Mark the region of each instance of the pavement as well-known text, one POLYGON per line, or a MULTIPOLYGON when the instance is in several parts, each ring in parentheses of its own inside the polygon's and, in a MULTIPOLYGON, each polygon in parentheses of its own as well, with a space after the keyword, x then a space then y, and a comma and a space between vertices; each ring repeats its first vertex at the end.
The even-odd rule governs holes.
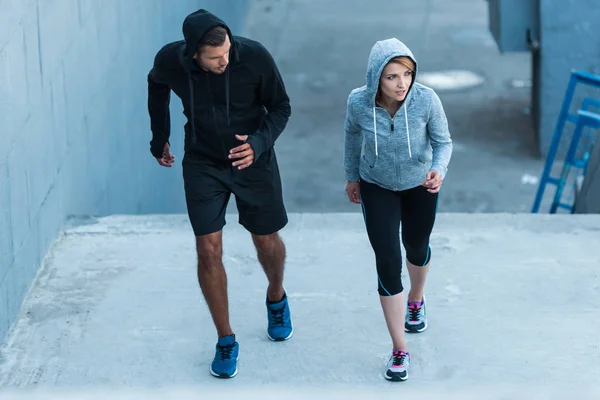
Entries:
MULTIPOLYGON (((54 390, 80 390, 92 395, 98 390, 188 390, 209 393, 223 390, 307 393, 313 390, 361 393, 419 393, 426 397, 446 390, 457 395, 485 389, 495 395, 520 388, 537 391, 594 390, 600 370, 597 334, 600 329, 600 254, 590 251, 590 243, 600 243, 600 215, 467 214, 463 213, 440 214, 432 237, 433 261, 426 288, 430 328, 422 334, 407 336, 413 360, 410 380, 395 385, 381 377, 391 346, 378 299, 374 260, 359 213, 331 213, 327 214, 292 214, 289 225, 281 232, 288 251, 285 283, 296 330, 291 340, 277 344, 266 339, 265 279, 248 234, 230 214, 224 237, 224 261, 228 274, 231 322, 240 344, 239 374, 232 380, 219 380, 208 374, 217 336, 196 280, 194 240, 186 215, 140 216, 114 216, 89 220, 69 228, 51 250, 0 353, 0 389, 34 391, 46 396, 54 390)), ((409 281, 404 270, 403 280, 408 289, 409 281)))
POLYGON ((293 116, 277 147, 291 223, 281 233, 287 247, 286 284, 296 331, 290 342, 272 343, 266 338, 265 281, 249 236, 238 224, 234 206, 229 209, 224 239, 224 260, 227 270, 232 324, 241 346, 240 372, 233 380, 214 379, 208 371, 217 335, 196 280, 194 238, 186 215, 114 216, 73 222, 51 249, 0 352, 0 399, 65 399, 198 398, 229 394, 249 398, 368 398, 402 394, 423 399, 436 398, 598 398, 600 307, 600 254, 590 251, 590 243, 600 243, 600 215, 528 215, 537 185, 529 183, 540 174, 543 161, 537 158, 529 116, 529 55, 523 54, 500 55, 488 31, 485 0, 360 1, 356 0, 256 0, 251 4, 246 34, 263 42, 275 55, 292 97, 293 116), (446 109, 456 149, 441 196, 436 227, 432 236, 433 262, 426 289, 430 327, 425 333, 407 337, 413 361, 410 380, 397 385, 383 380, 382 373, 391 347, 377 295, 374 262, 359 208, 346 202, 342 164, 344 107, 349 90, 364 83, 367 56, 374 41, 395 35, 413 49, 423 74, 455 69, 470 71, 484 80, 471 88, 438 90, 446 109))
MULTIPOLYGON (((221 398, 241 398, 251 400, 278 400, 283 398, 293 400, 303 400, 308 398, 320 400, 347 399, 380 399, 384 396, 390 396, 391 390, 340 388, 332 389, 306 389, 302 390, 273 387, 268 389, 232 389, 228 388, 210 389, 191 389, 187 388, 148 390, 146 389, 96 390, 92 393, 74 390, 49 390, 21 391, 9 393, 3 393, 3 400, 104 400, 109 398, 113 400, 161 400, 166 399, 189 400, 221 398)), ((402 396, 409 396, 425 400, 478 400, 482 399, 491 400, 521 399, 526 400, 561 400, 565 398, 576 398, 580 400, 596 400, 600 395, 600 389, 566 389, 558 390, 551 388, 512 387, 508 389, 501 387, 492 387, 451 390, 411 389, 403 388, 401 392, 402 396)))
MULTIPOLYGON (((360 212, 360 208, 347 201, 342 165, 345 107, 350 89, 364 85, 369 50, 376 41, 390 37, 400 38, 411 48, 419 64, 418 80, 424 75, 452 70, 467 71, 484 80, 481 84, 466 88, 437 90, 447 114, 454 143, 454 152, 440 197, 439 212, 493 213, 498 212, 530 212, 544 160, 538 158, 530 114, 530 53, 521 53, 501 55, 489 31, 487 19, 487 0, 422 0, 418 1, 358 0, 257 0, 251 3, 245 34, 262 42, 273 54, 281 70, 291 97, 292 115, 288 127, 275 145, 281 168, 287 207, 292 212, 360 212)), ((542 212, 548 212, 545 203, 542 212)))

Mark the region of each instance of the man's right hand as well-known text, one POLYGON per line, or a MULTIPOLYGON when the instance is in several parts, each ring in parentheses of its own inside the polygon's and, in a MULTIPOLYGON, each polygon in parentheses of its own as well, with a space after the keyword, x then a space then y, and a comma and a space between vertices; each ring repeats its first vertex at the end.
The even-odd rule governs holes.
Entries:
POLYGON ((353 203, 360 204, 360 186, 359 182, 354 182, 348 181, 346 187, 346 192, 349 198, 349 200, 353 203))
POLYGON ((168 167, 170 168, 174 162, 175 161, 175 157, 170 153, 170 147, 168 143, 166 143, 164 147, 163 154, 161 158, 156 158, 158 162, 161 166, 168 167))

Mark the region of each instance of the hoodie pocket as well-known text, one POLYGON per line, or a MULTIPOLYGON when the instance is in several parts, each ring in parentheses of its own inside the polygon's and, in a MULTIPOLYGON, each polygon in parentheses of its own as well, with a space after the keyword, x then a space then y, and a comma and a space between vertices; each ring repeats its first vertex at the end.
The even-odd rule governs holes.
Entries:
POLYGON ((430 166, 432 163, 432 152, 426 149, 424 150, 419 152, 413 159, 415 159, 421 164, 430 166))
POLYGON ((375 156, 371 157, 367 157, 366 153, 365 155, 364 153, 361 157, 366 165, 371 169, 375 168, 376 158, 375 156))
POLYGON ((364 132, 363 144, 362 153, 362 158, 366 164, 370 169, 374 168, 377 162, 378 158, 376 152, 376 146, 374 138, 373 132, 364 132))
POLYGON ((417 155, 419 156, 413 158, 417 160, 417 162, 424 165, 431 162, 431 160, 427 160, 424 156, 421 155, 417 155))

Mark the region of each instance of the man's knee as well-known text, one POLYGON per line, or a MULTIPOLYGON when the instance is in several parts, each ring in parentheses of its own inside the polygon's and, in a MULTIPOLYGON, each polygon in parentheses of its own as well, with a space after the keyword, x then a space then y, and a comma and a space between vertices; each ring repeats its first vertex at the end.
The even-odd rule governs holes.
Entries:
POLYGON ((222 231, 196 237, 196 244, 199 266, 199 267, 208 268, 220 266, 222 258, 222 231))
POLYGON ((278 233, 276 233, 265 235, 257 235, 253 234, 252 237, 256 248, 259 253, 268 255, 276 252, 280 250, 283 245, 283 243, 278 233))

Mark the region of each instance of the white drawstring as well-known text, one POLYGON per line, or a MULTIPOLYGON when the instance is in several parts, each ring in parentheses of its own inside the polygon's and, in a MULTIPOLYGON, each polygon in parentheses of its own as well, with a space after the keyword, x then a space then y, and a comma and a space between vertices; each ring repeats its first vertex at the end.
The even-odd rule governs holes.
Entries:
MULTIPOLYGON (((407 112, 406 103, 405 101, 404 106, 405 119, 406 129, 407 139, 409 155, 410 159, 412 159, 412 155, 410 141, 410 135, 408 123, 408 117, 407 112)), ((373 111, 374 131, 375 147, 376 159, 378 156, 377 133, 376 114, 376 109, 377 108, 373 107, 373 111)))
POLYGON ((410 142, 410 136, 408 124, 407 107, 406 102, 405 100, 404 105, 405 121, 406 125, 406 129, 408 145, 409 155, 410 159, 412 159, 411 149, 410 142))
POLYGON ((377 156, 378 158, 378 152, 377 139, 376 120, 376 111, 375 107, 373 107, 373 111, 374 129, 375 147, 376 158, 377 156))

